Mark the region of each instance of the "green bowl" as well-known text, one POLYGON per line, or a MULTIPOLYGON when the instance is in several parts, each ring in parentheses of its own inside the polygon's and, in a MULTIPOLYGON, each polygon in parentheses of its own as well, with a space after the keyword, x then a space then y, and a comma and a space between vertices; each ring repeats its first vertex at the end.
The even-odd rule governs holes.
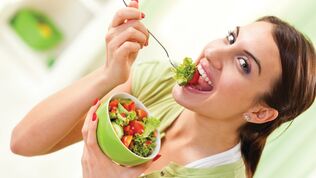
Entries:
POLYGON ((159 152, 161 143, 160 139, 160 135, 158 131, 156 132, 158 133, 156 141, 156 148, 150 156, 146 157, 142 157, 137 155, 130 150, 123 144, 113 128, 110 119, 108 109, 109 104, 110 100, 117 98, 128 98, 135 102, 136 107, 142 109, 147 112, 150 117, 150 114, 148 110, 138 99, 131 95, 126 93, 118 93, 113 95, 100 105, 96 112, 98 119, 97 134, 97 138, 99 146, 104 153, 111 159, 118 164, 125 166, 135 166, 146 162, 153 159, 159 152))

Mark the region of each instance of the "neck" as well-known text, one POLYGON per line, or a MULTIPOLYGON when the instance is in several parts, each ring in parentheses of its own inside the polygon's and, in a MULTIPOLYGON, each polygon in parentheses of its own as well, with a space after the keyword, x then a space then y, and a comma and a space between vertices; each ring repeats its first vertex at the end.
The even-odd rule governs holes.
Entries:
POLYGON ((191 148, 199 150, 208 154, 214 154, 225 151, 233 147, 239 142, 239 138, 237 130, 240 125, 232 120, 224 120, 207 118, 189 110, 185 109, 169 130, 166 137, 171 140, 175 140, 183 146, 186 145, 190 145, 191 148))

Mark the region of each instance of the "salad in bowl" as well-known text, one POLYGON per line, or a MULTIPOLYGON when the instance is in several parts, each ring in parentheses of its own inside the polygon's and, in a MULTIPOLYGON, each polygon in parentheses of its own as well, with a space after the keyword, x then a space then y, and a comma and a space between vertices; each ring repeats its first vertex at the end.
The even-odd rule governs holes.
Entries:
POLYGON ((135 166, 146 162, 154 158, 158 153, 160 149, 160 135, 157 129, 161 121, 154 117, 152 117, 147 109, 138 99, 131 95, 126 93, 119 93, 113 95, 100 105, 96 112, 99 119, 97 130, 97 138, 99 146, 104 153, 115 162, 121 165, 128 166, 135 166))

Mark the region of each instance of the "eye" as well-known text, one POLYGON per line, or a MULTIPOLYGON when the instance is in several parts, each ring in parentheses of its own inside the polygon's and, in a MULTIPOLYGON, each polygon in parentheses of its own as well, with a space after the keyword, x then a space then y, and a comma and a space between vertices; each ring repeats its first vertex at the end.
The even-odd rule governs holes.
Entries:
POLYGON ((248 62, 248 59, 246 59, 243 57, 239 57, 237 58, 240 66, 244 73, 249 74, 251 72, 251 68, 248 62))
POLYGON ((235 43, 236 39, 236 36, 234 32, 233 31, 229 31, 227 36, 226 37, 227 40, 230 45, 233 45, 231 44, 235 43))

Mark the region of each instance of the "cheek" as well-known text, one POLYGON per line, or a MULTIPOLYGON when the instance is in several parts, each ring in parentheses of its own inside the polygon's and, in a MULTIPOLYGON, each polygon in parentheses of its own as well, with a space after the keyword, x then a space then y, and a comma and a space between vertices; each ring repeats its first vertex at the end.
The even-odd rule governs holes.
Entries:
POLYGON ((210 98, 209 103, 213 105, 214 110, 211 111, 214 112, 221 114, 221 117, 230 117, 234 116, 243 112, 249 108, 252 102, 253 95, 250 90, 251 88, 244 84, 246 83, 234 78, 231 77, 226 80, 221 80, 219 84, 218 82, 218 87, 216 92, 213 98, 210 98))

